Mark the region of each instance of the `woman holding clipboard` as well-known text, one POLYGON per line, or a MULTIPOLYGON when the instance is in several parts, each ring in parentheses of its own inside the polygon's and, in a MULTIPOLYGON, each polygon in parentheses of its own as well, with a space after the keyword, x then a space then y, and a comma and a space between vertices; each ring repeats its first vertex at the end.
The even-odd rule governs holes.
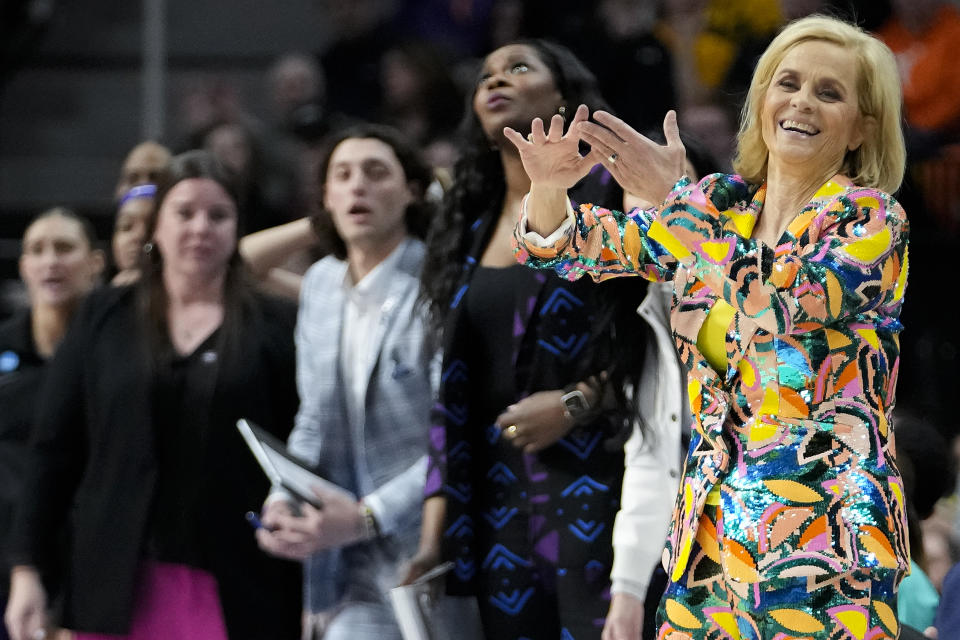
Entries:
POLYGON ((41 397, 31 447, 37 461, 26 478, 25 501, 17 516, 10 546, 15 560, 6 618, 13 640, 42 640, 46 635, 46 598, 40 577, 60 560, 51 545, 55 533, 69 525, 70 551, 66 558, 63 623, 80 640, 105 638, 203 640, 296 638, 300 624, 300 566, 261 555, 243 513, 259 504, 269 485, 235 428, 237 418, 248 417, 279 438, 285 438, 298 403, 294 381, 293 306, 255 293, 246 281, 237 248, 241 217, 233 182, 211 155, 192 152, 173 158, 169 181, 158 186, 139 283, 97 292, 85 303, 52 363, 41 397))

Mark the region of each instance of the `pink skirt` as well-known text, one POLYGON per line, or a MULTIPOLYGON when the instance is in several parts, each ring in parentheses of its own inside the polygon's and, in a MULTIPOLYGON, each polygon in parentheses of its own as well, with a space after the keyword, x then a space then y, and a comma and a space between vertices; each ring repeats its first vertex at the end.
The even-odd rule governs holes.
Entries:
POLYGON ((183 565, 146 561, 141 566, 129 635, 121 635, 75 632, 74 640, 228 640, 215 578, 207 572, 183 565))

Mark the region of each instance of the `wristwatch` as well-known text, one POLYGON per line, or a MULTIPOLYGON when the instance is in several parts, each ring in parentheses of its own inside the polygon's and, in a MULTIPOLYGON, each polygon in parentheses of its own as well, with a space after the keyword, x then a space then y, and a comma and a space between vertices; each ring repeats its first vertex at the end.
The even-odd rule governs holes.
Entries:
POLYGON ((583 392, 578 389, 574 385, 565 389, 566 393, 561 397, 561 401, 564 407, 564 414, 575 422, 590 412, 591 407, 583 392))
POLYGON ((380 530, 374 513, 372 509, 361 501, 359 507, 362 518, 361 531, 361 536, 362 540, 371 540, 380 537, 380 530))

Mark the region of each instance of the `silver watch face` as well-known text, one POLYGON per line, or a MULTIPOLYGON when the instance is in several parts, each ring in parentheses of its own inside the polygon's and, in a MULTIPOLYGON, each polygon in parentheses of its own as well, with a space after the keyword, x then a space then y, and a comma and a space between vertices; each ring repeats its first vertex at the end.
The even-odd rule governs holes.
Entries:
POLYGON ((590 408, 583 393, 578 390, 572 390, 562 396, 562 401, 567 412, 572 416, 577 416, 585 412, 590 408))

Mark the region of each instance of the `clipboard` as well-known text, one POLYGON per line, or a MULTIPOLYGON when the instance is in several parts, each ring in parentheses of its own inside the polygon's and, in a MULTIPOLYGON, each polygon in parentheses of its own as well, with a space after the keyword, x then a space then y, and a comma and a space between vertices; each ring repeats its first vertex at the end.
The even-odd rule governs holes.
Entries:
POLYGON ((309 464, 287 451, 286 444, 265 430, 246 419, 239 419, 235 425, 266 475, 274 486, 282 488, 299 500, 320 509, 324 506, 313 490, 314 486, 330 492, 340 493, 354 501, 358 500, 356 496, 342 487, 323 478, 311 469, 309 464))
POLYGON ((455 597, 444 595, 442 583, 446 575, 455 566, 453 562, 446 562, 432 569, 410 584, 393 588, 388 594, 403 640, 484 640, 478 604, 475 597, 455 597))

